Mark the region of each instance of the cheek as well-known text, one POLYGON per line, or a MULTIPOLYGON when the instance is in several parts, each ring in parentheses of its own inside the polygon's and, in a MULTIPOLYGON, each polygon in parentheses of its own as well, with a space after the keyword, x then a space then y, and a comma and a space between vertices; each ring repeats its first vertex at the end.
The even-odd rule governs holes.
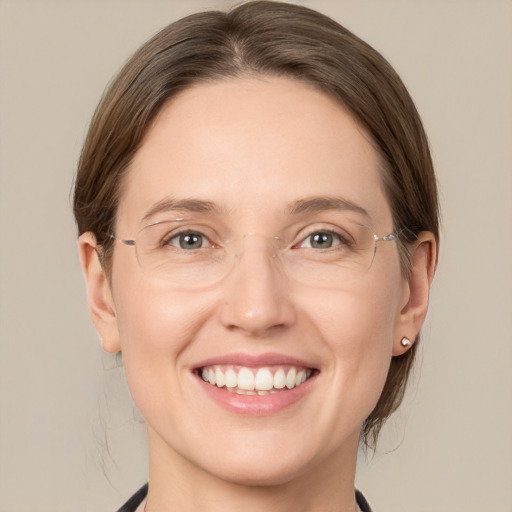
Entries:
POLYGON ((382 282, 367 285, 356 290, 344 291, 339 290, 319 291, 314 292, 310 290, 303 296, 301 308, 305 315, 309 317, 311 323, 318 327, 325 341, 334 352, 341 351, 354 354, 354 360, 360 359, 355 356, 359 354, 383 353, 391 354, 395 323, 399 309, 399 291, 397 286, 387 286, 382 282))
MULTIPOLYGON (((180 386, 179 373, 186 371, 183 362, 183 355, 201 327, 203 319, 207 316, 206 311, 211 303, 195 295, 170 293, 167 287, 142 279, 132 276, 114 287, 114 300, 126 378, 134 400, 143 414, 149 408, 154 409, 163 396, 180 386)), ((131 276, 128 272, 123 276, 131 276)))
POLYGON ((340 309, 330 311, 331 321, 331 328, 327 329, 323 337, 329 345, 334 357, 337 372, 345 382, 351 381, 361 384, 374 382, 376 387, 384 380, 391 360, 393 339, 393 320, 388 307, 380 303, 370 304, 353 296, 349 300, 345 301, 340 309))
POLYGON ((113 296, 118 327, 124 359, 139 356, 143 362, 156 352, 158 353, 179 354, 182 349, 181 343, 193 335, 204 304, 196 294, 181 294, 171 293, 167 284, 142 273, 133 253, 128 254, 115 253, 113 264, 113 296))
POLYGON ((367 417, 378 401, 385 382, 391 361, 397 316, 400 309, 400 278, 398 273, 395 279, 383 279, 349 292, 309 293, 305 296, 303 310, 309 312, 310 324, 317 328, 325 351, 329 353, 331 362, 328 368, 328 377, 332 384, 333 393, 339 393, 357 411, 361 422, 367 417))

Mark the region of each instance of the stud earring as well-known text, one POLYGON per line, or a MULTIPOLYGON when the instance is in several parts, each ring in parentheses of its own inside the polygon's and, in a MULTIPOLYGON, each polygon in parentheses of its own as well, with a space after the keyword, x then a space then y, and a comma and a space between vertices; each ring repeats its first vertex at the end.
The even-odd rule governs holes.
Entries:
POLYGON ((401 340, 401 346, 405 348, 411 346, 412 344, 412 343, 407 337, 403 337, 401 340))

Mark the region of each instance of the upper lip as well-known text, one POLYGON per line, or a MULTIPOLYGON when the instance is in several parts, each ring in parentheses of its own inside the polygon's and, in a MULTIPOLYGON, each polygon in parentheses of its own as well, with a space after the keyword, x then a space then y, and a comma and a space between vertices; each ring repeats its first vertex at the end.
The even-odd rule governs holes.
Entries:
POLYGON ((259 367, 285 365, 294 366, 308 369, 314 369, 314 366, 303 360, 293 357, 277 353, 266 353, 258 355, 254 355, 242 353, 231 353, 206 359, 193 366, 195 371, 206 366, 223 365, 228 365, 248 367, 259 367))

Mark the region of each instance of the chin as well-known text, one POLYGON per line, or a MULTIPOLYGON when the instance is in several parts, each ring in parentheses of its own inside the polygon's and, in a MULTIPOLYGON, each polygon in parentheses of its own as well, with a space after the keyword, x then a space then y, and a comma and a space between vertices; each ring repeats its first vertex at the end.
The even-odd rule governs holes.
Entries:
POLYGON ((309 465, 304 463, 302 459, 285 458, 281 457, 279 461, 274 457, 267 457, 255 456, 253 457, 225 457, 221 465, 215 465, 215 467, 204 467, 213 476, 235 485, 255 487, 263 487, 284 485, 296 479, 303 473, 307 471, 309 465))
POLYGON ((199 443, 193 453, 182 453, 182 457, 187 457, 201 473, 205 472, 213 477, 235 485, 257 487, 280 486, 299 480, 304 476, 321 472, 324 467, 333 467, 328 463, 345 451, 356 454, 359 436, 359 432, 347 436, 347 442, 337 446, 324 441, 320 443, 314 443, 315 432, 293 436, 293 432, 285 429, 267 431, 254 429, 246 432, 231 433, 222 440, 217 437, 217 442, 203 446, 199 443))

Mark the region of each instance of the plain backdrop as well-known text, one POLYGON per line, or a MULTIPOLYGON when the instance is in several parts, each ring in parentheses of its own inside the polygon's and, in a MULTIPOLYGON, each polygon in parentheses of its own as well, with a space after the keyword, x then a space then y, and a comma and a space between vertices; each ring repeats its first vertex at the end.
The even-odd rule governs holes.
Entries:
MULTIPOLYGON (((70 191, 76 163, 88 122, 105 85, 129 55, 146 39, 170 21, 207 7, 226 7, 229 3, 221 0, 168 1, 144 0, 0 0, 0 512, 113 511, 147 479, 144 426, 130 400, 118 361, 101 353, 99 340, 89 320, 76 249, 76 234, 70 206, 70 191)), ((311 0, 300 2, 330 15, 380 50, 401 74, 418 106, 430 138, 440 186, 444 224, 440 260, 418 366, 404 408, 390 420, 377 453, 367 459, 361 454, 357 482, 377 512, 512 512, 512 2, 495 0, 338 0, 311 0)))

